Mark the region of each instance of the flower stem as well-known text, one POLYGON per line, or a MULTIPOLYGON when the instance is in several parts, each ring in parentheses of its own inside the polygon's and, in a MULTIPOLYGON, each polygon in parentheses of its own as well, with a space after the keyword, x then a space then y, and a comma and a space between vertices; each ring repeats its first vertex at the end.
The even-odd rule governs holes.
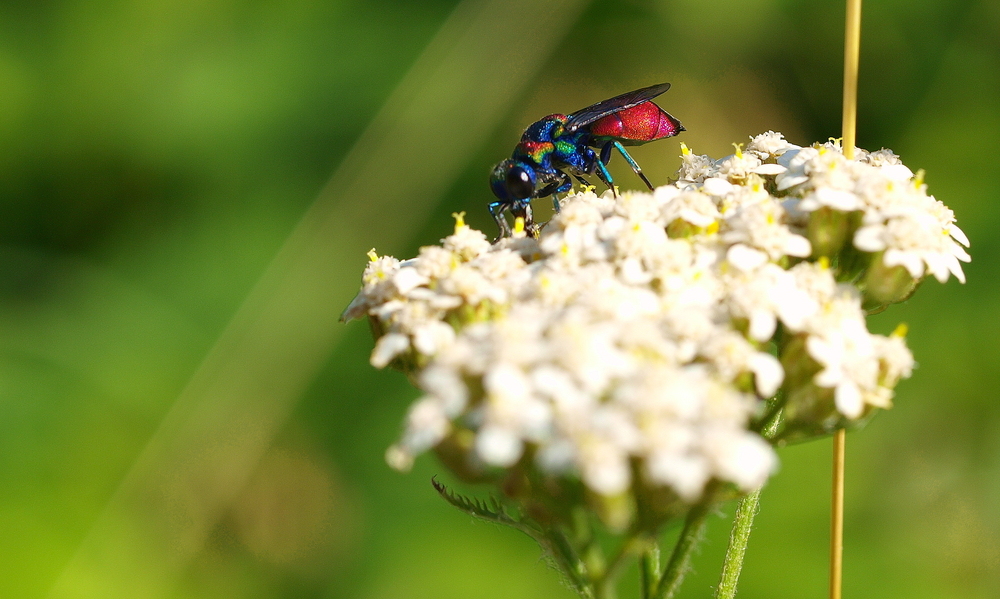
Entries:
POLYGON ((757 490, 740 499, 737 506, 729 544, 726 553, 721 578, 715 594, 715 599, 733 599, 736 594, 738 580, 741 572, 752 525, 759 508, 760 490, 757 490))
POLYGON ((653 599, 660 580, 660 549, 658 543, 654 543, 653 545, 645 550, 640 557, 639 561, 642 599, 653 599))
POLYGON ((860 46, 861 0, 847 0, 847 7, 845 33, 844 84, 843 90, 842 141, 844 155, 849 159, 853 159, 856 135, 857 98, 860 46))
POLYGON ((845 429, 838 429, 834 435, 833 448, 833 475, 831 515, 831 558, 830 581, 830 599, 841 599, 842 585, 844 495, 845 440, 846 439, 845 429))
MULTIPOLYGON (((842 131, 844 156, 849 160, 853 159, 856 133, 858 76, 860 52, 861 0, 847 0, 845 25, 843 110, 842 131)), ((830 599, 841 599, 842 589, 843 527, 844 491, 845 448, 846 435, 844 429, 838 429, 834 436, 833 469, 833 481, 831 515, 830 594, 830 599)))
POLYGON ((706 500, 691 508, 682 531, 661 579, 651 599, 672 599, 679 589, 684 577, 690 568, 691 554, 701 538, 703 533, 707 516, 713 503, 711 499, 713 493, 706 493, 706 500))
POLYGON ((640 552, 647 545, 647 541, 633 532, 623 542, 616 553, 610 559, 605 570, 594 583, 597 599, 610 599, 615 596, 615 591, 618 577, 628 558, 640 552))
POLYGON ((561 531, 554 530, 538 541, 549 553, 558 568, 567 578, 573 588, 582 599, 595 599, 594 589, 589 581, 585 565, 579 557, 569 541, 561 531))
MULTIPOLYGON (((732 599, 736 593, 738 580, 742 569, 752 525, 759 508, 761 488, 741 498, 738 502, 719 584, 716 591, 715 599, 732 599)), ((785 394, 781 392, 772 400, 770 409, 760 421, 758 430, 765 439, 774 440, 781 423, 781 412, 785 404, 785 394)))

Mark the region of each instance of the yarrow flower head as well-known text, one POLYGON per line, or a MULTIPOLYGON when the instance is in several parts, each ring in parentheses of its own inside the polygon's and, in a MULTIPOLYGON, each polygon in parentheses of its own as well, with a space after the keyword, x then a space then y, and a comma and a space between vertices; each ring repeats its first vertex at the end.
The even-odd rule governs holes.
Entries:
POLYGON ((926 275, 963 280, 968 242, 947 206, 927 194, 925 185, 889 151, 858 152, 848 161, 836 141, 799 148, 770 130, 719 161, 684 149, 677 182, 648 193, 577 192, 562 200, 562 210, 533 237, 520 225, 511 236, 492 244, 458 215, 454 233, 405 262, 371 253, 361 291, 344 313, 344 319, 369 317, 377 338, 371 363, 405 370, 424 394, 409 409, 401 439, 386 452, 390 466, 406 470, 418 454, 431 449, 463 480, 494 481, 537 520, 560 519, 576 503, 590 504, 610 529, 658 525, 722 488, 735 495, 760 488, 777 467, 773 444, 828 433, 890 407, 895 385, 915 367, 901 332, 887 337, 868 332, 866 314, 907 298, 926 275))

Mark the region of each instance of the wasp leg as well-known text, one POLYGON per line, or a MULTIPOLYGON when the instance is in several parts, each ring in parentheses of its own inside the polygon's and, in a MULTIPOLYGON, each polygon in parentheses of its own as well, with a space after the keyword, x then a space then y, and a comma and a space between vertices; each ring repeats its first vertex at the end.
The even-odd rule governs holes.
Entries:
POLYGON ((612 176, 603 163, 599 159, 596 163, 597 170, 596 173, 598 177, 608 188, 612 190, 614 197, 617 197, 617 191, 614 186, 612 176))
POLYGON ((609 163, 612 155, 612 151, 614 147, 614 141, 609 141, 601 148, 600 157, 601 163, 602 161, 606 167, 609 163))
POLYGON ((556 213, 560 213, 560 201, 557 194, 567 192, 572 189, 572 179, 566 172, 560 171, 562 178, 562 183, 553 194, 553 206, 556 213))
POLYGON ((593 187, 593 185, 588 181, 581 176, 577 174, 573 174, 574 178, 582 185, 586 187, 593 187))
POLYGON ((505 237, 511 236, 511 229, 503 213, 512 206, 504 202, 497 201, 489 204, 489 209, 491 214, 496 222, 500 232, 499 236, 496 241, 505 237))
MULTIPOLYGON (((638 164, 634 160, 627 152, 620 142, 614 140, 612 144, 622 155, 627 161, 633 170, 642 180, 647 186, 650 191, 654 191, 654 188, 642 171, 638 164)), ((610 158, 610 150, 607 145, 604 147, 609 149, 608 153, 610 158)), ((602 158, 604 153, 602 148, 602 158)))
POLYGON ((516 202, 511 208, 511 212, 515 219, 519 217, 523 219, 525 232, 532 237, 537 238, 539 233, 539 229, 533 220, 532 210, 530 202, 516 202))

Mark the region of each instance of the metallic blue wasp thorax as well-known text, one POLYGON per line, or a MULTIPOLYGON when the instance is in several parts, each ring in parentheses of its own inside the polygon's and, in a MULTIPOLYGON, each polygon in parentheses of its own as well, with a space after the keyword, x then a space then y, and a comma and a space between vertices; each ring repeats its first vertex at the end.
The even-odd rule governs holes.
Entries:
POLYGON ((567 115, 553 114, 535 122, 526 129, 512 155, 512 159, 532 164, 541 171, 552 172, 564 166, 578 166, 581 162, 580 150, 581 142, 589 135, 586 131, 567 132, 564 126, 568 119, 567 115))
POLYGON ((522 135, 521 142, 551 142, 563 132, 565 124, 568 118, 566 115, 558 114, 553 114, 537 121, 528 127, 522 135))

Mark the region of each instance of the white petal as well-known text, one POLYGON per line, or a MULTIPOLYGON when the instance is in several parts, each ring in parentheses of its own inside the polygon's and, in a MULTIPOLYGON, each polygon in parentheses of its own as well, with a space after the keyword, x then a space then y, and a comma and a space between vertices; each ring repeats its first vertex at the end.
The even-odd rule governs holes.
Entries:
POLYGON ((957 259, 953 258, 948 261, 948 266, 949 270, 963 285, 966 281, 965 275, 960 263, 957 259))
POLYGON ((733 482, 744 491, 750 491, 761 487, 776 467, 777 461, 774 451, 765 441, 755 435, 745 433, 741 438, 732 439, 733 432, 727 430, 725 440, 716 444, 716 452, 714 456, 719 476, 725 480, 733 482))
POLYGON ((948 261, 949 258, 954 261, 954 257, 949 255, 935 254, 926 254, 924 260, 927 265, 928 269, 940 283, 946 283, 949 277, 950 271, 948 261))
POLYGON ((950 224, 948 227, 948 231, 950 235, 960 243, 966 247, 969 247, 970 243, 968 238, 962 230, 958 226, 954 224, 950 224))
POLYGON ((847 417, 853 419, 858 417, 863 413, 864 404, 860 390, 854 382, 845 380, 838 385, 835 392, 835 403, 838 411, 847 417))
POLYGON ((711 177, 704 180, 702 191, 708 195, 719 196, 724 196, 732 192, 735 186, 723 178, 711 177))
POLYGON ((749 331, 750 337, 757 341, 761 342, 768 341, 773 335, 777 325, 777 320, 775 314, 768 310, 755 310, 750 316, 750 326, 749 331))
POLYGON ((843 211, 851 211, 861 209, 862 203, 858 196, 852 192, 844 190, 823 187, 816 190, 814 194, 820 203, 835 209, 843 211))
POLYGON ((395 357, 409 349, 410 343, 408 336, 400 333, 389 333, 379 338, 373 351, 369 362, 376 368, 382 368, 389 364, 395 357))
MULTIPOLYGON (((828 365, 834 362, 838 357, 834 345, 821 337, 814 335, 810 335, 806 341, 806 348, 809 355, 822 365, 828 365)), ((836 383, 825 384, 824 385, 817 382, 821 386, 831 386, 836 383)), ((821 372, 820 375, 825 374, 821 372)))
POLYGON ((431 321, 420 325, 413 330, 413 345, 417 351, 424 355, 428 356, 436 354, 444 347, 451 344, 455 338, 455 332, 453 328, 446 323, 439 321, 431 321))
POLYGON ((413 468, 414 458, 413 454, 398 445, 393 445, 388 448, 385 454, 385 460, 390 467, 400 472, 407 472, 413 468))
POLYGON ((773 396, 777 391, 783 381, 784 374, 783 369, 780 363, 774 356, 761 352, 757 352, 750 360, 750 368, 754 372, 756 388, 759 395, 766 398, 773 396))
POLYGON ((583 478, 589 488, 602 495, 616 495, 626 490, 631 482, 630 466, 627 455, 616 450, 610 446, 605 446, 596 451, 592 451, 583 459, 582 470, 583 478))
POLYGON ((468 399, 468 389, 459 372, 452 368, 436 365, 432 365, 422 371, 419 377, 420 387, 429 394, 434 396, 439 400, 446 415, 453 418, 458 416, 466 407, 468 399))
POLYGON ((520 438, 511 431, 505 428, 493 425, 486 425, 480 429, 476 437, 475 445, 478 456, 487 464, 503 467, 510 466, 517 462, 523 452, 523 444, 520 438))
POLYGON ((799 184, 807 182, 810 179, 805 175, 793 175, 788 172, 785 173, 781 175, 778 175, 776 180, 777 184, 777 190, 780 191, 786 190, 799 184))
POLYGON ((808 257, 812 251, 811 244, 808 239, 802 236, 793 234, 789 236, 784 245, 784 253, 790 256, 801 257, 808 257))
POLYGON ((715 218, 709 215, 704 214, 690 208, 683 208, 678 213, 681 219, 698 227, 706 227, 715 222, 715 218))
POLYGON ((428 282, 427 278, 419 273, 416 268, 410 267, 402 267, 393 275, 392 280, 399 294, 405 295, 415 288, 424 285, 428 282))
POLYGON ((881 173, 893 181, 903 182, 908 181, 913 177, 913 173, 909 168, 902 164, 889 164, 881 166, 881 173))
POLYGON ((656 452, 647 459, 646 466, 648 475, 653 482, 667 485, 674 489, 681 498, 687 501, 692 502, 700 498, 710 475, 707 461, 703 457, 696 455, 661 452, 656 452))
POLYGON ((768 262, 768 255, 764 252, 750 247, 743 244, 734 244, 727 252, 727 260, 735 267, 744 272, 749 272, 759 267, 768 262))
POLYGON ((877 252, 885 249, 886 245, 883 239, 883 232, 885 229, 883 225, 879 224, 860 227, 855 234, 853 244, 858 249, 867 252, 877 252))
POLYGON ((753 172, 759 175, 778 175, 783 173, 787 170, 786 167, 776 164, 763 164, 753 169, 753 172))
POLYGON ((920 256, 914 253, 896 249, 890 247, 883 255, 883 262, 889 267, 900 265, 904 266, 914 279, 920 279, 924 274, 924 261, 920 256))
POLYGON ((971 257, 962 247, 957 244, 952 243, 952 254, 959 260, 966 262, 971 262, 971 257))

